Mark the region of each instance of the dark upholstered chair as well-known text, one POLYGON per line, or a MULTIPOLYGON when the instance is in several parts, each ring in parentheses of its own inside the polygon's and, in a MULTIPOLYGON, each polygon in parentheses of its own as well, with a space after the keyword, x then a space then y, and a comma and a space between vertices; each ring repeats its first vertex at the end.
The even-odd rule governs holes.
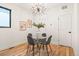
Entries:
POLYGON ((52 36, 53 35, 49 36, 47 41, 41 44, 45 45, 47 52, 48 56, 49 54, 48 49, 47 45, 48 47, 48 44, 51 50, 52 53, 52 50, 50 44, 52 36))
MULTIPOLYGON (((41 44, 45 43, 47 38, 45 37, 47 36, 46 33, 42 33, 42 37, 43 37, 41 40, 41 44)), ((43 48, 44 50, 44 46, 43 44, 43 48)))
POLYGON ((35 39, 32 38, 32 34, 30 32, 27 37, 28 45, 27 50, 27 54, 29 49, 30 51, 29 47, 32 46, 33 54, 34 57, 34 48, 35 44, 37 44, 35 40, 35 39))

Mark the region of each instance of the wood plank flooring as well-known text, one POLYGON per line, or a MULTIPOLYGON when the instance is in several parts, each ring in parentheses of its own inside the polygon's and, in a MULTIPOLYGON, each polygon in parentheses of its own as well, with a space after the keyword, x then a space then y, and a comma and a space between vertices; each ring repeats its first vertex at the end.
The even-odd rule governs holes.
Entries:
MULTIPOLYGON (((0 51, 0 56, 32 56, 32 52, 34 51, 29 52, 29 54, 26 53, 27 49, 27 45, 26 44, 22 44, 22 45, 17 46, 13 48, 8 49, 0 51)), ((73 48, 60 45, 56 45, 52 44, 51 45, 52 50, 51 51, 48 45, 48 48, 49 56, 74 56, 74 53, 73 48)), ((45 48, 44 51, 41 47, 40 52, 40 56, 47 56, 47 50, 45 48)), ((37 48, 38 47, 35 47, 35 51, 34 55, 37 56, 39 56, 39 52, 37 48)))

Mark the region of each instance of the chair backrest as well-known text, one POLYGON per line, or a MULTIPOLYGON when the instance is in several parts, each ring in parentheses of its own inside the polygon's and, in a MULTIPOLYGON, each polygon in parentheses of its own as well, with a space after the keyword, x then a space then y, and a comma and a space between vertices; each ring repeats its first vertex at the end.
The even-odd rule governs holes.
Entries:
POLYGON ((33 45, 34 45, 34 41, 32 37, 32 34, 30 32, 27 37, 28 43, 28 44, 33 45))
POLYGON ((42 33, 42 36, 45 37, 46 37, 46 33, 42 33))
POLYGON ((50 44, 52 36, 53 35, 49 36, 48 40, 47 40, 46 44, 50 44))

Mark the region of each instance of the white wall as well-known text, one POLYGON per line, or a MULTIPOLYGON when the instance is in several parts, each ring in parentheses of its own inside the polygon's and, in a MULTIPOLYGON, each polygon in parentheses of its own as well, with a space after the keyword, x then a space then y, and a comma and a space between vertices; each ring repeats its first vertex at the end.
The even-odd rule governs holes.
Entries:
POLYGON ((29 11, 24 10, 24 9, 19 7, 14 4, 0 4, 0 6, 2 6, 8 8, 12 10, 11 19, 11 28, 0 28, 0 50, 2 50, 10 47, 15 46, 24 42, 25 42, 27 32, 25 31, 19 31, 19 21, 28 20, 26 19, 31 19, 32 18, 30 13, 29 12, 29 11))

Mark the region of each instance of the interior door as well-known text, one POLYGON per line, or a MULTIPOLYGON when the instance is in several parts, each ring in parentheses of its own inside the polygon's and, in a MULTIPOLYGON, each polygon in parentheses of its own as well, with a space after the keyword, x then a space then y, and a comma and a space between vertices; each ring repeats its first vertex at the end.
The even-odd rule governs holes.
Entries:
POLYGON ((72 18, 71 14, 66 14, 59 16, 59 21, 58 19, 59 25, 58 24, 59 28, 59 44, 61 45, 68 46, 72 46, 72 31, 71 33, 72 26, 71 28, 72 22, 72 18))

